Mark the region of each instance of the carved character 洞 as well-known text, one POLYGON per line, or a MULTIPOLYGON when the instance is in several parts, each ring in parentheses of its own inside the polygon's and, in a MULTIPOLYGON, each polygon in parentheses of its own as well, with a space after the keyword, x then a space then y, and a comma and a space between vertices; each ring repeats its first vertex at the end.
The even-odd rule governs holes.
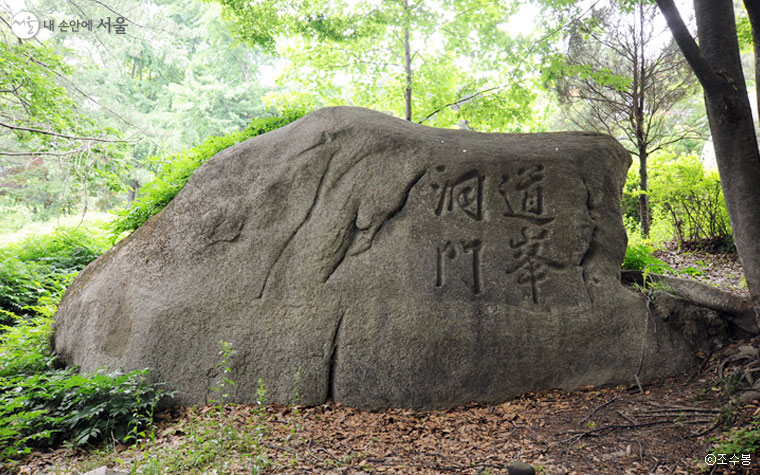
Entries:
MULTIPOLYGON (((458 209, 462 211, 469 217, 477 221, 482 220, 483 184, 484 177, 480 176, 477 170, 472 170, 463 174, 450 183, 447 179, 442 186, 438 184, 432 184, 431 186, 437 193, 440 189, 440 195, 437 200, 435 211, 436 216, 440 216, 445 213, 451 213, 458 209)), ((439 172, 445 172, 445 166, 439 166, 435 169, 439 172)))

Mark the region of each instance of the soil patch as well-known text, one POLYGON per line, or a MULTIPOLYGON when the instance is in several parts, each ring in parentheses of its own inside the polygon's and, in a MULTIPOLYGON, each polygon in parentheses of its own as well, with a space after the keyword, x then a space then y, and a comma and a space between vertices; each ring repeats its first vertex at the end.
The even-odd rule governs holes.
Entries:
POLYGON ((663 261, 675 270, 666 274, 684 278, 692 278, 704 283, 710 284, 720 288, 745 295, 749 294, 740 261, 736 252, 710 253, 700 249, 687 251, 678 250, 676 241, 667 244, 663 250, 657 250, 653 252, 653 256, 663 261))
MULTIPOLYGON (((187 435, 186 426, 204 417, 245 430, 260 416, 259 426, 265 429, 264 447, 273 463, 269 470, 280 473, 441 473, 490 474, 507 473, 507 466, 516 461, 531 463, 543 474, 681 474, 701 472, 712 443, 710 439, 726 429, 721 424, 725 400, 725 385, 719 382, 720 353, 701 366, 681 376, 660 380, 645 386, 643 394, 638 387, 583 388, 574 392, 555 390, 534 393, 497 405, 469 405, 450 410, 423 412, 395 409, 374 412, 357 410, 332 403, 310 408, 297 408, 278 405, 268 406, 264 415, 257 416, 255 406, 228 406, 221 412, 211 407, 160 414, 156 441, 145 449, 176 446, 187 435)), ((88 454, 61 449, 57 452, 33 454, 20 473, 72 473, 87 460, 88 454)), ((760 473, 757 454, 752 454, 751 466, 733 465, 706 467, 708 473, 760 473)), ((758 410, 758 400, 733 409, 733 425, 744 425, 758 410)), ((129 461, 142 457, 140 450, 115 447, 126 469, 129 461)), ((251 473, 249 466, 231 464, 229 473, 251 473)))

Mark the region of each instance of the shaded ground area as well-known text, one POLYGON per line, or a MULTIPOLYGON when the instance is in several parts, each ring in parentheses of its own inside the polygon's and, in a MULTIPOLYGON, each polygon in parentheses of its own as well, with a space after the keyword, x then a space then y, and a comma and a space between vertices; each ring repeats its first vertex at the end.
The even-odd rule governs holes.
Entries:
MULTIPOLYGON (((139 450, 117 447, 96 457, 64 449, 55 453, 35 454, 21 469, 21 473, 72 473, 103 464, 129 469, 131 461, 177 457, 177 452, 204 451, 196 439, 203 433, 207 439, 228 431, 239 434, 259 434, 254 445, 241 444, 230 438, 224 458, 224 473, 250 473, 257 456, 270 461, 265 472, 296 473, 507 473, 506 466, 517 460, 533 464, 543 474, 699 473, 713 437, 723 429, 718 425, 724 416, 733 416, 735 425, 746 422, 759 407, 755 400, 727 412, 724 408, 726 386, 718 381, 721 355, 714 355, 710 361, 684 375, 653 382, 641 393, 637 387, 585 388, 575 392, 549 391, 534 393, 497 405, 471 405, 446 411, 418 412, 409 410, 361 411, 332 403, 314 408, 237 406, 211 407, 161 414, 155 440, 139 450)), ((712 473, 760 473, 757 454, 752 454, 750 466, 734 463, 712 473)), ((210 470, 181 469, 182 473, 216 473, 210 470)))
POLYGON ((676 272, 667 272, 671 275, 684 278, 690 278, 717 286, 722 289, 748 295, 748 290, 743 277, 743 271, 736 252, 724 252, 710 253, 700 249, 684 250, 677 250, 676 242, 666 244, 666 249, 654 251, 653 256, 666 262, 676 272))

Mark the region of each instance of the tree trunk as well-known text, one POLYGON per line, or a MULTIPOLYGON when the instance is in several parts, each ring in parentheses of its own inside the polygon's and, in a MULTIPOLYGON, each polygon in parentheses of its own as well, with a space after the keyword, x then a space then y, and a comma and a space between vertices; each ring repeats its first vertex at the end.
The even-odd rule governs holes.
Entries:
POLYGON ((650 226, 651 222, 650 217, 650 212, 648 192, 648 182, 647 163, 648 153, 645 146, 639 148, 640 172, 640 183, 641 193, 639 196, 640 220, 642 234, 644 237, 648 237, 650 232, 650 226))
POLYGON ((405 101, 405 118, 408 122, 412 120, 412 78, 411 59, 409 35, 409 29, 407 25, 404 29, 405 64, 406 78, 405 101))
POLYGON ((405 118, 408 122, 412 120, 412 80, 411 57, 409 22, 409 7, 408 0, 404 0, 404 10, 405 16, 404 37, 405 63, 406 80, 405 99, 405 118))
POLYGON ((639 14, 639 43, 636 53, 638 65, 638 70, 633 71, 634 77, 634 85, 638 87, 634 91, 635 109, 635 123, 638 154, 640 163, 640 185, 641 193, 639 197, 640 225, 643 237, 648 237, 650 232, 650 212, 648 192, 648 172, 647 168, 648 146, 644 113, 646 84, 646 66, 644 30, 644 12, 641 0, 638 4, 639 14))
POLYGON ((757 318, 760 323, 760 155, 748 96, 741 66, 732 0, 694 0, 700 45, 696 45, 672 0, 656 0, 676 40, 704 89, 706 107, 722 186, 736 245, 751 295, 757 318))
POLYGON ((744 0, 745 7, 748 13, 748 17, 750 22, 752 32, 754 53, 756 94, 756 100, 759 108, 760 106, 760 0, 744 0))
POLYGON ((662 283, 667 292, 689 301, 697 305, 703 306, 720 312, 722 317, 746 332, 757 335, 759 331, 752 304, 748 297, 744 297, 733 292, 725 291, 691 279, 685 279, 653 273, 648 273, 645 280, 643 271, 623 270, 621 274, 621 279, 624 283, 637 284, 642 287, 652 282, 662 283))
POLYGON ((247 83, 250 81, 249 72, 249 67, 247 63, 245 54, 242 55, 242 57, 232 51, 232 55, 240 67, 245 82, 247 83))
POLYGON ((136 179, 132 179, 130 185, 128 189, 128 202, 132 202, 136 199, 138 190, 140 186, 140 182, 136 179))

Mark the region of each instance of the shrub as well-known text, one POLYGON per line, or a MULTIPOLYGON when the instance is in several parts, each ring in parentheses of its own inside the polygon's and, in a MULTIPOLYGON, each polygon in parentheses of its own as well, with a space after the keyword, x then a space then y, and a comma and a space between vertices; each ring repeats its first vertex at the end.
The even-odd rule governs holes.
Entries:
MULTIPOLYGON (((706 170, 696 155, 676 155, 671 152, 659 152, 650 156, 649 177, 649 192, 652 215, 652 228, 656 228, 658 220, 666 220, 674 238, 678 239, 680 245, 696 242, 702 243, 706 242, 715 248, 730 248, 732 244, 732 234, 718 173, 713 170, 706 170)), ((635 164, 628 172, 622 203, 624 215, 629 223, 638 223, 638 195, 640 194, 638 170, 635 164)))
POLYGON ((61 295, 76 273, 105 251, 107 247, 105 240, 98 238, 93 234, 81 228, 60 228, 56 231, 47 235, 29 237, 20 242, 0 248, 0 324, 9 325, 17 321, 10 314, 33 316, 37 314, 33 308, 42 297, 53 297, 61 295))
POLYGON ((50 234, 27 238, 19 244, 11 246, 3 252, 13 252, 18 259, 24 262, 44 265, 51 272, 65 273, 78 272, 104 252, 107 247, 106 241, 82 228, 60 228, 50 234))
POLYGON ((60 229, 48 235, 30 237, 19 243, 0 248, 0 379, 0 473, 12 469, 13 461, 35 448, 56 446, 66 441, 78 446, 104 440, 126 442, 152 421, 153 412, 160 399, 169 395, 158 385, 147 381, 148 370, 119 373, 78 374, 75 369, 56 369, 56 357, 51 350, 49 340, 53 315, 66 285, 76 274, 105 250, 104 242, 82 229, 60 229))
POLYGON ((683 155, 676 157, 660 156, 652 166, 658 171, 652 175, 650 195, 652 199, 668 218, 672 224, 676 237, 681 244, 696 241, 718 241, 730 244, 732 240, 732 233, 718 173, 712 170, 705 170, 699 158, 694 155, 683 155))
POLYGON ((140 196, 127 207, 114 211, 116 217, 109 225, 111 233, 116 237, 126 232, 131 232, 135 230, 151 217, 163 209, 184 186, 195 170, 217 153, 235 144, 264 133, 274 130, 294 121, 305 115, 305 111, 295 110, 286 112, 276 116, 264 118, 255 118, 246 129, 219 137, 211 137, 198 146, 160 160, 163 164, 154 179, 140 189, 140 196))
POLYGON ((714 445, 710 452, 712 454, 724 454, 728 457, 735 456, 757 454, 760 449, 760 419, 754 417, 748 425, 743 427, 736 427, 723 434, 721 437, 711 439, 714 445))
POLYGON ((643 244, 652 249, 657 249, 662 248, 664 243, 671 241, 673 238, 673 229, 668 219, 661 214, 656 208, 652 214, 650 226, 650 231, 648 236, 644 236, 641 231, 639 222, 624 216, 624 224, 628 237, 628 246, 643 244))
MULTIPOLYGON (((57 446, 64 441, 79 445, 105 440, 125 442, 141 428, 151 422, 154 409, 161 398, 167 395, 159 385, 147 382, 147 370, 119 373, 77 374, 74 369, 54 369, 55 358, 48 345, 52 319, 45 315, 28 320, 17 317, 17 325, 5 327, 0 339, 0 460, 9 460, 28 454, 33 448, 57 446)), ((54 305, 46 305, 47 313, 54 313, 54 305)))

